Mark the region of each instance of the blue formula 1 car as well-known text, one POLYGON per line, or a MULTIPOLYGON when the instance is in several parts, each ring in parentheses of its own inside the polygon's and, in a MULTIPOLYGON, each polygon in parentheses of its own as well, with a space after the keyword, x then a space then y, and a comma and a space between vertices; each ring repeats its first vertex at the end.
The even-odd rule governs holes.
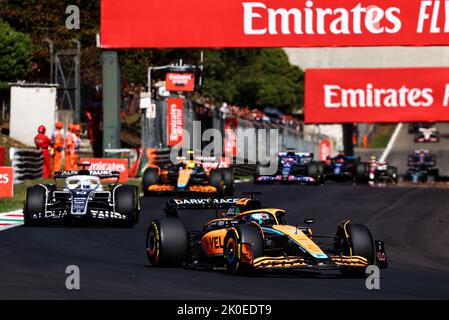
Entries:
POLYGON ((257 164, 254 179, 255 183, 292 183, 315 184, 320 184, 324 182, 324 164, 314 161, 313 162, 314 153, 296 153, 292 151, 285 152, 278 153, 278 166, 276 172, 273 174, 267 174, 265 169, 261 164, 257 164))
POLYGON ((416 150, 413 154, 409 155, 408 160, 408 169, 404 177, 404 181, 409 181, 413 183, 431 183, 439 180, 439 169, 435 168, 436 164, 436 156, 432 154, 427 150, 416 150))
POLYGON ((351 181, 356 182, 367 181, 369 177, 369 164, 361 161, 359 157, 352 156, 348 156, 342 153, 341 153, 336 156, 332 158, 330 157, 327 159, 324 172, 326 180, 341 181, 351 181))

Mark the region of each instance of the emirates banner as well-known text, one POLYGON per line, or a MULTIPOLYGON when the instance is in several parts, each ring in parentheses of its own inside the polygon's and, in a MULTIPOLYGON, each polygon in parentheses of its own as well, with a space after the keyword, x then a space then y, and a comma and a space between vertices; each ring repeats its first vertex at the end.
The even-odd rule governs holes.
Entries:
POLYGON ((404 45, 416 46, 449 44, 449 1, 405 0, 281 0, 127 0, 101 0, 101 48, 151 48, 196 47, 312 47, 404 45))
POLYGON ((184 100, 181 98, 167 98, 167 105, 168 108, 167 113, 167 146, 174 146, 182 142, 183 137, 184 121, 184 100))
POLYGON ((224 122, 224 129, 225 133, 224 142, 225 147, 224 149, 226 157, 236 157, 237 155, 237 136, 236 131, 238 128, 238 119, 234 118, 226 118, 224 122))
POLYGON ((14 178, 14 171, 12 167, 1 167, 0 165, 0 198, 12 198, 13 196, 13 192, 14 188, 13 184, 14 178))
POLYGON ((319 157, 320 161, 326 161, 331 155, 331 143, 330 141, 326 139, 327 140, 321 140, 319 144, 319 157))
POLYGON ((358 122, 363 123, 437 121, 449 121, 449 68, 390 68, 386 69, 306 69, 305 84, 305 122, 310 123, 351 123, 358 122))
POLYGON ((166 76, 166 90, 171 91, 187 91, 191 92, 195 90, 194 89, 195 78, 194 74, 188 73, 167 73, 166 76))

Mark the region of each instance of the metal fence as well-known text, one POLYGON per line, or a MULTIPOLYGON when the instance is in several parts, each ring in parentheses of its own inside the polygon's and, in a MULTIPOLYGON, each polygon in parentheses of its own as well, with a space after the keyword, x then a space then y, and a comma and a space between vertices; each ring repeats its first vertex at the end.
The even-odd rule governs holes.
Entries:
MULTIPOLYGON (((254 122, 243 119, 238 119, 238 129, 249 138, 245 139, 237 139, 237 151, 238 155, 244 155, 240 162, 251 160, 247 155, 253 155, 258 153, 258 148, 263 146, 257 135, 250 137, 250 130, 254 131, 260 129, 270 130, 271 129, 277 130, 278 138, 278 151, 283 151, 288 148, 292 148, 299 152, 311 152, 317 154, 318 143, 319 137, 312 141, 305 141, 300 130, 295 129, 287 125, 282 125, 264 122, 254 122)), ((156 110, 156 116, 153 118, 142 117, 142 146, 143 150, 150 148, 163 148, 167 146, 167 105, 165 100, 155 100, 156 110)), ((193 139, 193 125, 194 121, 201 121, 202 126, 202 130, 213 128, 218 130, 224 134, 224 117, 220 112, 214 109, 208 109, 186 100, 184 107, 184 126, 186 131, 190 133, 191 139, 193 139), (206 112, 207 116, 200 116, 198 112, 198 108, 206 112)), ((144 151, 143 153, 143 164, 148 161, 144 151)), ((264 146, 265 150, 269 150, 269 139, 267 139, 267 145, 264 146)), ((193 140, 190 144, 193 145, 193 140)))

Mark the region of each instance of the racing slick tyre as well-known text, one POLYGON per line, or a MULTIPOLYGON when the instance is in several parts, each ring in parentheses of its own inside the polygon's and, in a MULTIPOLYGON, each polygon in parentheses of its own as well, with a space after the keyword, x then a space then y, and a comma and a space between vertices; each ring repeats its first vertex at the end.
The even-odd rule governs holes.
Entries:
POLYGON ((220 169, 212 169, 210 172, 209 178, 209 182, 211 186, 215 187, 217 189, 217 193, 218 195, 222 195, 224 190, 223 171, 220 169))
POLYGON ((145 196, 148 196, 152 194, 148 190, 148 188, 153 185, 158 184, 159 180, 159 172, 157 168, 146 168, 143 174, 142 181, 142 190, 145 196))
POLYGON ((324 183, 324 179, 323 177, 324 171, 324 167, 322 163, 316 162, 310 162, 307 167, 307 176, 308 176, 315 179, 317 184, 321 184, 324 183))
POLYGON ((188 234, 184 225, 178 218, 165 218, 163 219, 157 219, 152 221, 148 229, 146 237, 146 246, 147 256, 152 267, 153 266, 176 266, 181 264, 188 252, 188 234))
POLYGON ((396 183, 397 185, 399 177, 398 173, 398 169, 395 167, 389 166, 387 169, 387 175, 395 185, 396 183))
POLYGON ((125 216, 124 220, 120 221, 120 225, 131 228, 138 222, 139 209, 138 208, 138 195, 135 186, 121 185, 115 187, 114 192, 115 208, 115 212, 125 216))
POLYGON ((29 187, 27 191, 25 204, 23 212, 24 216, 24 226, 33 226, 37 225, 42 224, 42 219, 32 219, 33 215, 45 214, 46 194, 46 188, 40 185, 29 187))
POLYGON ((356 182, 365 182, 369 180, 369 168, 367 163, 357 163, 355 166, 355 178, 356 182))
POLYGON ((434 181, 438 181, 440 177, 439 174, 439 169, 432 169, 430 172, 430 176, 431 174, 434 178, 434 181))
POLYGON ((234 192, 234 172, 232 168, 224 168, 223 170, 222 168, 224 187, 224 194, 228 196, 233 196, 234 192))
MULTIPOLYGON (((364 225, 347 223, 345 226, 341 226, 337 231, 337 238, 343 239, 343 245, 341 253, 346 256, 360 256, 367 259, 369 265, 374 264, 375 251, 373 238, 368 228, 364 225)), ((341 269, 340 269, 343 274, 356 275, 360 276, 365 275, 365 267, 346 267, 341 269)))
POLYGON ((223 250, 226 268, 227 272, 233 274, 243 274, 247 273, 253 269, 253 263, 254 259, 263 256, 264 248, 263 239, 259 228, 254 225, 239 225, 229 230, 226 235, 224 241, 224 248, 223 250), (250 252, 247 250, 251 248, 250 252))

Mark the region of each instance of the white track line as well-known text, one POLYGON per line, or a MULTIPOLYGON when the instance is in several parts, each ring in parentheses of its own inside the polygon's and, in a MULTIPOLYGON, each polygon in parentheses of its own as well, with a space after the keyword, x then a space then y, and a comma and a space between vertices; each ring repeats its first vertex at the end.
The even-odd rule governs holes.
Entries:
POLYGON ((23 215, 22 210, 18 210, 14 211, 5 213, 0 213, 0 231, 4 231, 5 230, 23 225, 23 215))
POLYGON ((394 145, 401 130, 403 126, 403 123, 399 123, 395 129, 395 130, 391 137, 389 142, 380 159, 382 162, 386 160, 394 145))
POLYGON ((250 178, 245 178, 247 179, 243 179, 239 180, 240 179, 235 180, 235 184, 237 184, 250 182, 253 180, 250 178))

